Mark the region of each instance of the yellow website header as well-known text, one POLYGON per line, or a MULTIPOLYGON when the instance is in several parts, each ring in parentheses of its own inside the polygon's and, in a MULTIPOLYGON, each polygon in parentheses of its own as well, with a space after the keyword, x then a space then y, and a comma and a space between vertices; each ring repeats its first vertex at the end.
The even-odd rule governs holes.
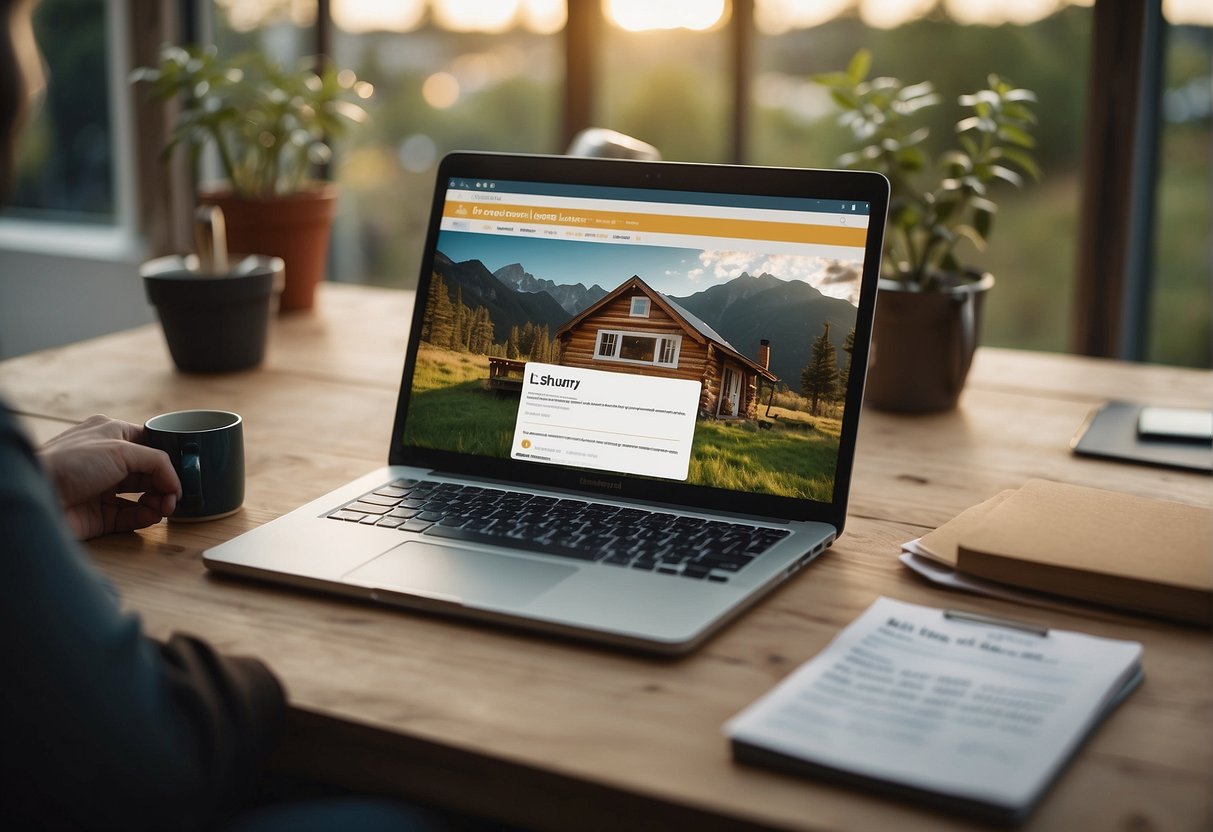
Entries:
POLYGON ((491 222, 516 222, 537 225, 551 225, 620 232, 656 233, 815 244, 863 248, 866 241, 866 228, 713 217, 702 217, 543 207, 494 203, 447 201, 443 216, 447 218, 491 222))

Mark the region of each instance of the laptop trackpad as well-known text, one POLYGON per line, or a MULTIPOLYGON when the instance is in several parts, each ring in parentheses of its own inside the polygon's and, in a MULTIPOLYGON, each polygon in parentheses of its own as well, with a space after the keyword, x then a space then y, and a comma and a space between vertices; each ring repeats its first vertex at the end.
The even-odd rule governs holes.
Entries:
POLYGON ((388 590, 436 596, 475 605, 515 607, 525 604, 577 571, 575 567, 486 552, 477 552, 434 544, 409 541, 392 549, 344 576, 345 580, 388 590))

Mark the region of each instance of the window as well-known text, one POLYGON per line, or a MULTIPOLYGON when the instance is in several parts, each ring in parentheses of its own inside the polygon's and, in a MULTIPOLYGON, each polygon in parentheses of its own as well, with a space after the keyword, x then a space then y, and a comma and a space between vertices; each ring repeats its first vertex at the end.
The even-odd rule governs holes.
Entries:
POLYGON ((330 175, 341 187, 330 257, 330 276, 337 280, 406 288, 416 285, 429 210, 434 170, 442 155, 453 150, 558 152, 559 99, 563 75, 560 33, 566 17, 563 0, 517 0, 507 3, 448 0, 344 0, 322 5, 329 18, 319 21, 316 0, 215 0, 218 43, 225 53, 259 48, 284 61, 316 53, 318 36, 338 67, 350 69, 374 87, 374 95, 364 103, 371 121, 337 145, 330 175))
MULTIPOLYGON (((992 70, 1039 94, 1038 154, 1044 181, 995 194, 1001 208, 988 251, 966 255, 995 274, 999 284, 985 309, 984 344, 1053 350, 1068 349, 1074 319, 1088 314, 1073 307, 1079 239, 1082 148, 1088 90, 1115 90, 1106 75, 1087 78, 1096 11, 1119 7, 1115 0, 1064 0, 1000 3, 978 0, 711 0, 670 4, 639 0, 402 0, 393 4, 374 0, 214 0, 170 6, 198 11, 199 20, 184 20, 183 32, 213 39, 225 53, 259 48, 287 61, 322 50, 375 86, 371 124, 341 144, 329 173, 342 187, 330 265, 332 278, 407 288, 415 284, 434 167, 450 148, 560 153, 571 130, 592 124, 618 129, 654 143, 669 160, 829 166, 846 147, 825 92, 810 81, 812 73, 841 67, 860 45, 874 51, 874 72, 933 81, 947 100, 976 88, 992 70)), ((127 4, 82 0, 41 0, 37 15, 52 84, 80 105, 68 113, 52 97, 24 142, 19 190, 5 217, 40 216, 106 229, 132 216, 133 163, 120 158, 129 146, 122 109, 127 4)), ((1144 302, 1142 357, 1152 361, 1210 365, 1209 161, 1211 142, 1209 94, 1213 7, 1198 0, 1161 0, 1166 28, 1158 161, 1151 183, 1154 223, 1142 262, 1152 282, 1144 302)), ((951 135, 950 108, 940 107, 931 132, 940 141, 951 135)), ((1120 21, 1120 37, 1137 24, 1120 21)))
POLYGON ((288 65, 315 52, 315 29, 317 21, 316 3, 297 0, 267 0, 257 3, 242 2, 238 0, 215 0, 213 26, 215 45, 224 54, 237 54, 250 51, 262 51, 273 58, 288 65))
POLYGON ((955 0, 944 3, 864 3, 838 14, 847 3, 791 3, 780 0, 756 0, 757 38, 750 141, 755 163, 828 166, 851 147, 849 133, 837 125, 837 111, 825 89, 811 81, 812 74, 842 69, 859 45, 873 52, 872 77, 891 74, 907 83, 930 81, 944 100, 916 122, 930 127, 929 152, 933 160, 954 141, 958 96, 981 88, 992 71, 1038 93, 1035 155, 1045 174, 1019 191, 1009 185, 991 188, 999 211, 987 250, 979 252, 966 240, 957 251, 961 259, 991 272, 998 283, 984 308, 983 344, 1062 351, 1066 348, 1074 282, 1084 114, 1092 9, 1059 3, 1054 13, 1026 15, 1020 22, 1008 19, 1015 4, 977 3, 955 0))
POLYGON ((117 212, 114 171, 111 162, 111 123, 106 8, 93 0, 44 0, 35 10, 35 31, 46 63, 48 82, 46 97, 24 135, 19 148, 16 189, 8 201, 10 215, 43 220, 106 224, 114 222, 117 212))
POLYGON ((14 189, 0 200, 0 358, 70 342, 147 322, 153 318, 135 274, 146 249, 138 236, 136 159, 130 89, 127 79, 130 68, 130 4, 97 0, 44 0, 31 4, 35 32, 44 61, 47 85, 44 100, 18 141, 14 189))
POLYGON ((405 288, 416 284, 429 210, 434 170, 441 157, 452 150, 552 153, 561 151, 558 126, 563 77, 563 58, 559 34, 565 22, 564 3, 541 0, 489 2, 347 0, 333 4, 332 55, 338 66, 349 69, 374 86, 375 94, 365 102, 371 122, 337 147, 332 175, 342 188, 333 244, 333 275, 338 279, 405 288))
POLYGON ((604 360, 672 367, 677 367, 681 336, 676 335, 655 335, 640 333, 599 330, 594 356, 596 360, 604 360))
MULTIPOLYGON (((569 130, 593 124, 620 130, 655 144, 667 159, 827 167, 848 147, 824 90, 811 82, 812 73, 841 68, 860 45, 875 53, 874 73, 932 81, 947 102, 982 85, 991 70, 1040 95, 1037 157, 1045 176, 1020 192, 1006 186, 992 195, 1001 207, 989 247, 981 253, 962 242, 961 258, 992 272, 999 284, 985 307, 984 344, 1063 351, 1071 345, 1077 285, 1084 128, 1088 89, 1114 89, 1108 77, 1087 78, 1096 13, 1116 0, 1065 0, 999 3, 982 0, 713 0, 665 4, 642 0, 404 0, 398 1, 214 0, 223 48, 252 44, 277 53, 295 53, 313 32, 333 58, 376 86, 370 126, 340 147, 331 175, 343 186, 330 273, 336 278, 405 287, 414 285, 435 161, 450 148, 560 152, 569 130), (585 123, 561 122, 562 103, 585 123)), ((1210 6, 1197 0, 1162 0, 1170 28, 1166 51, 1167 101, 1158 172, 1151 274, 1144 357, 1160 361, 1209 364, 1208 187, 1209 125, 1208 107, 1210 6)), ((953 131, 956 109, 943 105, 930 114, 936 155, 953 131)))
POLYGON ((629 313, 631 317, 648 317, 650 308, 650 298, 642 296, 633 296, 631 300, 629 313))
POLYGON ((1158 171, 1155 188, 1154 237, 1147 272, 1153 283, 1149 295, 1143 358, 1151 362, 1208 367, 1213 349, 1210 327, 1211 287, 1213 279, 1209 233, 1213 225, 1210 182, 1213 177, 1213 95, 1213 27, 1182 22, 1168 19, 1163 41, 1160 128, 1157 147, 1158 171))
POLYGON ((615 356, 618 348, 618 335, 613 332, 600 331, 598 335, 598 343, 596 351, 596 356, 607 358, 615 356))
POLYGON ((730 69, 726 3, 721 0, 700 0, 678 4, 636 0, 608 0, 601 5, 608 25, 601 27, 600 69, 594 109, 596 123, 636 137, 657 146, 666 159, 681 161, 722 162, 729 161, 730 111, 730 69))

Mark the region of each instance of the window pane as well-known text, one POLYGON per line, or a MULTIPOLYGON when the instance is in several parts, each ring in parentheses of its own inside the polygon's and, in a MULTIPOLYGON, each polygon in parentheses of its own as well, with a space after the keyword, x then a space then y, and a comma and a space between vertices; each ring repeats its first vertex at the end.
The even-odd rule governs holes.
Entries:
MULTIPOLYGON (((364 104, 371 120, 337 144, 331 175, 341 187, 330 260, 330 278, 400 287, 415 286, 437 161, 450 150, 559 152, 559 110, 563 87, 562 31, 566 16, 564 0, 519 0, 513 3, 457 0, 332 0, 332 55, 337 67, 352 70, 376 90, 364 104)), ((225 55, 256 49, 287 62, 315 52, 315 0, 215 0, 216 40, 225 55)))
POLYGON ((215 0, 214 34, 216 45, 222 54, 229 55, 260 51, 279 61, 288 64, 315 52, 315 32, 316 0, 261 0, 255 3, 244 0, 215 0))
POLYGON ((564 62, 561 33, 565 19, 564 0, 527 0, 518 3, 480 2, 478 14, 466 16, 470 4, 437 0, 386 4, 369 0, 334 0, 334 57, 339 67, 351 69, 375 87, 374 95, 364 103, 372 119, 339 146, 333 173, 341 188, 333 258, 336 279, 403 287, 416 283, 437 162, 451 150, 558 152, 564 62))
MULTIPOLYGON (((1206 23, 1168 26, 1164 62, 1164 87, 1156 203, 1151 319, 1148 326, 1147 360, 1160 363, 1209 367, 1213 348, 1210 332, 1210 287, 1213 282, 1210 243, 1213 214, 1210 207, 1212 171, 1210 158, 1213 147, 1213 27, 1206 23)), ((1206 5, 1205 18, 1213 16, 1206 5)))
POLYGON ((598 355, 608 357, 614 356, 616 347, 617 336, 613 333, 603 332, 599 332, 599 346, 598 355))
MULTIPOLYGON (((311 58, 316 52, 315 27, 316 5, 314 0, 261 0, 252 4, 246 0, 216 0, 213 10, 213 31, 214 43, 221 57, 229 59, 254 53, 260 54, 285 68, 293 68, 301 64, 311 66, 313 62, 311 58)), ((226 179, 227 175, 214 143, 207 143, 196 169, 198 180, 203 184, 212 185, 226 179)))
POLYGON ((34 11, 35 32, 46 62, 48 87, 45 100, 26 130, 18 147, 17 184, 4 214, 42 220, 111 224, 118 219, 112 155, 106 4, 100 0, 43 0, 34 11))
POLYGON ((619 358, 634 361, 653 362, 656 343, 656 338, 649 336, 636 336, 626 335, 622 337, 619 352, 619 358))
MULTIPOLYGON (((1019 192, 1010 186, 992 188, 991 197, 1000 205, 988 249, 981 253, 965 240, 956 251, 961 261, 992 272, 998 282, 985 307, 982 343, 1044 350, 1066 350, 1075 270, 1085 94, 1092 16, 1090 8, 1066 6, 1043 18, 1017 22, 978 16, 1053 5, 951 1, 940 3, 854 3, 847 0, 758 0, 752 145, 755 163, 831 167, 840 154, 851 149, 850 137, 837 123, 837 111, 825 90, 811 81, 811 74, 843 69, 856 50, 865 46, 874 54, 871 76, 892 75, 909 84, 929 80, 943 97, 943 104, 920 113, 932 133, 927 143, 933 159, 954 143, 954 126, 961 114, 955 98, 982 88, 992 71, 1039 96, 1036 158, 1045 175, 1019 192), (898 9, 927 17, 893 18, 898 9)), ((932 166, 922 176, 938 173, 932 166)))
MULTIPOLYGON (((666 160, 714 162, 727 162, 731 92, 728 40, 719 5, 706 1, 682 4, 690 14, 687 23, 695 25, 697 6, 716 11, 716 24, 706 31, 649 28, 631 32, 621 27, 620 20, 629 25, 646 26, 645 15, 629 16, 627 6, 647 6, 659 18, 669 4, 643 1, 616 5, 626 7, 617 13, 605 2, 598 99, 595 103, 596 124, 628 134, 655 145, 666 160)), ((661 19, 651 19, 647 22, 660 26, 661 19)))

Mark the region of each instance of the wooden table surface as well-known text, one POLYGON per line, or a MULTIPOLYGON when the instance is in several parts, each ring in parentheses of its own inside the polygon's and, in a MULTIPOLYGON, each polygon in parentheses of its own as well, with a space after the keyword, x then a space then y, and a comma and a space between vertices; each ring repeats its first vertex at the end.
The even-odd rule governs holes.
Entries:
POLYGON ((1040 477, 1211 506, 1213 487, 1207 476, 1072 457, 1067 442, 1092 407, 1113 396, 1161 404, 1208 406, 1213 399, 1213 375, 1206 372, 986 348, 980 350, 959 409, 946 414, 911 417, 864 411, 847 530, 829 552, 686 659, 657 659, 507 630, 212 576, 201 565, 200 551, 279 515, 385 462, 412 298, 404 292, 325 284, 316 312, 278 320, 265 366, 252 372, 206 377, 174 372, 157 325, 152 325, 0 363, 0 392, 39 441, 96 411, 137 422, 162 411, 198 407, 232 408, 245 416, 248 479, 245 509, 228 519, 193 525, 168 524, 91 543, 96 559, 156 637, 180 629, 206 637, 225 651, 260 656, 281 674, 293 703, 290 727, 275 764, 285 770, 551 830, 769 828, 816 830, 938 830, 977 828, 962 819, 856 791, 732 763, 720 725, 820 649, 879 596, 1011 616, 1144 644, 1145 684, 1104 724, 1054 785, 1026 829, 1191 830, 1213 825, 1213 639, 1207 631, 1085 608, 1049 611, 935 589, 914 578, 897 560, 899 546, 1001 490, 1040 477))

